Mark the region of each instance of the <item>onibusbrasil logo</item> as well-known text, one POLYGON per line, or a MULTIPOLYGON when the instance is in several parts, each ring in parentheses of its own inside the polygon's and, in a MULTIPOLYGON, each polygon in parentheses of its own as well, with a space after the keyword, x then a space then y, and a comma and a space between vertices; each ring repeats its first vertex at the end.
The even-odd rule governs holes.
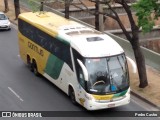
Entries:
POLYGON ((33 117, 31 118, 36 117, 42 117, 42 114, 38 112, 2 112, 2 117, 8 117, 6 118, 13 117, 17 117, 21 118, 28 117, 33 117))

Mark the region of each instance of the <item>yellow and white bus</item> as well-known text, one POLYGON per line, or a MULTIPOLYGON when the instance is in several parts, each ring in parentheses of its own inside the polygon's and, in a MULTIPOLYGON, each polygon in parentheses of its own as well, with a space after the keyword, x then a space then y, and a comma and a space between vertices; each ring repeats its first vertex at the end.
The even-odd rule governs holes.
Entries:
POLYGON ((125 105, 130 102, 130 96, 129 75, 125 53, 118 43, 115 42, 112 38, 107 35, 93 29, 71 20, 66 19, 56 14, 49 12, 40 13, 38 12, 29 12, 20 14, 18 20, 18 29, 19 47, 20 55, 22 59, 36 75, 41 74, 63 91, 68 95, 73 103, 78 103, 84 107, 88 110, 94 110, 103 109, 125 105))

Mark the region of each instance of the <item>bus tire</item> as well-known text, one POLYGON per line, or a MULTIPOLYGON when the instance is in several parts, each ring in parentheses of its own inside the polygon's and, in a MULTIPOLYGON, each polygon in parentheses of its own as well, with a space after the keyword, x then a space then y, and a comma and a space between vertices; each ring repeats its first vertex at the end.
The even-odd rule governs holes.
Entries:
POLYGON ((76 103, 75 93, 72 87, 69 87, 69 96, 71 101, 75 106, 77 102, 76 103))
POLYGON ((39 71, 38 73, 37 65, 35 61, 34 60, 32 64, 33 68, 33 71, 36 76, 39 76, 39 71))

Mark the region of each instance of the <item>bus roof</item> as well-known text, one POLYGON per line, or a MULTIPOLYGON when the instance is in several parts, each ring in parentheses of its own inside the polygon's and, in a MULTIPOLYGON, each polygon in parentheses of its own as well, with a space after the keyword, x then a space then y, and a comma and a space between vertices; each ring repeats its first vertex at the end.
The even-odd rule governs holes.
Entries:
POLYGON ((59 28, 66 25, 76 25, 77 23, 71 20, 66 19, 56 14, 49 12, 25 12, 27 13, 22 13, 19 15, 19 19, 20 18, 39 28, 46 32, 47 32, 47 30, 52 32, 56 32, 57 33, 59 28))
POLYGON ((102 57, 109 56, 113 55, 120 54, 125 51, 123 51, 123 50, 118 43, 113 40, 112 38, 107 35, 93 29, 85 26, 77 22, 67 19, 56 14, 50 12, 46 12, 42 13, 38 12, 32 13, 34 12, 26 12, 28 13, 23 13, 19 15, 19 18, 26 21, 40 29, 45 32, 55 37, 61 38, 62 39, 67 42, 83 56, 86 57, 102 57))

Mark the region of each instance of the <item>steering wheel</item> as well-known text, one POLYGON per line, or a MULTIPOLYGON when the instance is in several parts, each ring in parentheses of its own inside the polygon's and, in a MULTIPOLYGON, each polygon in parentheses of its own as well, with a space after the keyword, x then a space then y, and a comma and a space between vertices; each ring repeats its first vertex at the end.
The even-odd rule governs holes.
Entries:
POLYGON ((105 81, 103 80, 99 80, 101 81, 96 81, 93 85, 92 87, 95 86, 95 85, 100 83, 105 84, 105 81))

